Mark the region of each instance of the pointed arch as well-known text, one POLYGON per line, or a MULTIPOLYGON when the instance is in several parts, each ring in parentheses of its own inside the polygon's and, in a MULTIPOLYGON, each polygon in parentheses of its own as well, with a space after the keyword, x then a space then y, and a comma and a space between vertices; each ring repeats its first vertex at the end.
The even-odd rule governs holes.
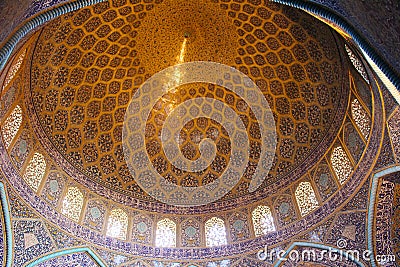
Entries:
POLYGON ((176 247, 176 223, 171 220, 167 218, 166 218, 157 222, 156 234, 156 238, 155 245, 158 247, 176 247))
POLYGON ((265 234, 272 231, 275 231, 274 219, 273 219, 271 210, 268 206, 260 205, 253 210, 252 215, 252 219, 254 228, 255 236, 257 237, 265 234))
POLYGON ((108 218, 107 229, 106 235, 108 236, 125 240, 127 238, 128 222, 128 217, 127 213, 123 210, 119 208, 112 210, 108 218))
POLYGON ((205 222, 205 228, 206 246, 209 247, 215 246, 226 245, 227 244, 227 240, 225 224, 223 220, 217 217, 212 217, 212 218, 205 222))
POLYGON ((310 182, 301 182, 297 187, 295 193, 295 197, 302 216, 305 216, 319 206, 314 190, 310 182))
POLYGON ((5 121, 3 127, 2 125, 1 130, 3 138, 6 148, 9 148, 19 129, 22 123, 22 111, 21 106, 17 105, 10 114, 5 121))
POLYGON ((62 213, 71 219, 75 221, 79 221, 80 215, 82 210, 84 198, 83 193, 76 187, 69 187, 65 196, 62 203, 62 213))
POLYGON ((330 160, 331 162, 332 167, 338 180, 339 180, 340 184, 342 184, 347 180, 351 173, 353 168, 352 167, 351 163, 347 155, 341 146, 338 146, 333 149, 330 160))
POLYGON ((40 153, 36 152, 32 157, 29 162, 25 170, 25 172, 23 176, 24 181, 36 192, 37 192, 45 174, 46 168, 46 162, 44 156, 40 153))

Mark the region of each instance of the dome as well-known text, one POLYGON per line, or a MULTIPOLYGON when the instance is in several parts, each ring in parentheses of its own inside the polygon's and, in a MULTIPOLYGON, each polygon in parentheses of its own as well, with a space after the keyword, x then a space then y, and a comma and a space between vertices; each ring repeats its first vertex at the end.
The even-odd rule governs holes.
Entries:
MULTIPOLYGON (((346 30, 314 13, 270 1, 242 0, 115 0, 70 7, 56 15, 26 37, 6 66, 0 78, 3 90, 0 96, 1 112, 1 184, 8 188, 12 219, 17 218, 14 234, 23 248, 41 247, 43 256, 70 247, 85 255, 103 266, 278 266, 277 259, 262 258, 267 250, 280 251, 297 247, 362 249, 368 240, 359 241, 359 232, 372 231, 367 213, 371 212, 367 206, 378 172, 396 165, 398 154, 393 136, 398 135, 396 120, 399 112, 385 85, 377 83, 377 77, 352 41, 346 30), (26 225, 37 220, 36 227, 24 226, 26 216, 31 216, 26 225)), ((27 260, 36 265, 34 257, 23 252, 27 260)), ((378 185, 384 191, 384 185, 396 187, 393 182, 378 185)), ((305 264, 304 260, 292 264, 305 264)))
POLYGON ((171 163, 166 156, 161 139, 161 132, 168 116, 177 106, 191 99, 209 98, 224 102, 241 118, 249 138, 249 161, 243 174, 235 187, 218 202, 219 208, 228 209, 232 200, 246 198, 245 203, 264 198, 293 183, 308 171, 304 166, 311 166, 322 157, 334 139, 344 118, 348 94, 343 77, 346 73, 335 35, 327 26, 316 27, 317 20, 309 15, 273 4, 263 6, 247 4, 226 6, 208 2, 164 1, 158 4, 101 4, 65 15, 46 25, 35 40, 30 71, 31 115, 48 144, 60 167, 71 171, 70 175, 85 185, 92 183, 94 188, 104 187, 112 190, 112 198, 131 198, 130 205, 134 205, 138 199, 151 202, 155 200, 137 184, 138 170, 128 168, 123 147, 123 125, 129 103, 143 82, 167 67, 188 62, 203 61, 220 63, 234 68, 252 79, 269 104, 276 124, 276 152, 267 178, 256 193, 249 196, 249 184, 261 158, 262 142, 260 128, 250 105, 236 93, 220 85, 201 82, 184 84, 164 92, 153 106, 145 123, 144 141, 150 162, 163 178, 179 186, 195 187, 208 184, 221 176, 229 166, 231 145, 230 137, 223 125, 213 119, 202 116, 187 121, 177 137, 179 146, 184 157, 192 162, 200 157, 200 142, 207 137, 216 144, 216 156, 208 167, 200 171, 185 171, 171 163))

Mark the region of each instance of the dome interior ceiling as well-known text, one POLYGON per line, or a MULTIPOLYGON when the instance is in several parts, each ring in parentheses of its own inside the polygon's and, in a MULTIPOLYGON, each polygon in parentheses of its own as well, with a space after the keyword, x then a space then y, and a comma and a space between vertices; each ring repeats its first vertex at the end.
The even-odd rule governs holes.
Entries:
MULTIPOLYGON (((267 2, 263 6, 260 1, 236 2, 165 0, 161 1, 139 3, 123 1, 105 2, 64 15, 46 25, 35 43, 30 72, 31 101, 44 132, 53 145, 69 162, 72 166, 86 175, 88 179, 128 195, 147 200, 151 199, 136 183, 124 159, 122 144, 122 131, 125 113, 130 100, 137 89, 145 80, 168 66, 191 61, 213 61, 234 67, 250 77, 262 91, 273 112, 277 129, 278 141, 274 163, 262 188, 277 188, 287 185, 294 171, 303 174, 308 170, 301 165, 322 158, 326 150, 319 149, 331 144, 346 113, 343 103, 347 103, 348 89, 342 86, 343 71, 337 41, 329 27, 303 12, 267 2)), ((180 133, 179 142, 182 153, 189 159, 194 160, 199 157, 199 142, 206 137, 215 140, 218 155, 205 171, 191 173, 179 170, 169 163, 163 151, 160 136, 163 125, 168 115, 178 105, 186 100, 198 97, 210 97, 226 103, 242 118, 250 139, 250 159, 245 173, 240 181, 224 199, 228 200, 248 194, 250 179, 260 158, 259 126, 251 110, 238 95, 221 86, 203 83, 195 83, 174 88, 164 95, 153 108, 147 121, 146 130, 146 148, 153 165, 167 180, 181 185, 196 186, 207 184, 219 177, 229 162, 231 144, 224 127, 212 119, 198 118, 187 123, 180 133)))

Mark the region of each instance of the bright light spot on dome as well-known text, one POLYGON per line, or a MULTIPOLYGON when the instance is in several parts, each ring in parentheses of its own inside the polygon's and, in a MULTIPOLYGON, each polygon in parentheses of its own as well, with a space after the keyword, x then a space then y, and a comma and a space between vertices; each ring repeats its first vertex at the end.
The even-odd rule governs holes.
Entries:
POLYGON ((184 62, 185 51, 186 49, 187 40, 186 37, 183 41, 181 48, 180 54, 178 58, 178 63, 180 64, 184 62))

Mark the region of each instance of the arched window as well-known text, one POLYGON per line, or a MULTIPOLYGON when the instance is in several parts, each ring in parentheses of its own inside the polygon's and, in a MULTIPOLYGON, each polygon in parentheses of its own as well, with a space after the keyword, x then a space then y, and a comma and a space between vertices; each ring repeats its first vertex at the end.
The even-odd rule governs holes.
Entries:
POLYGON ((176 247, 176 224, 171 220, 167 218, 161 220, 157 223, 156 236, 156 240, 155 245, 158 247, 176 247))
POLYGON ((24 50, 18 58, 16 62, 12 65, 8 72, 3 85, 3 89, 7 87, 7 86, 11 81, 20 68, 26 53, 26 50, 24 50))
POLYGON ((63 201, 62 206, 62 213, 68 217, 76 221, 79 221, 79 219, 83 205, 83 202, 84 198, 82 192, 76 187, 69 187, 63 201))
POLYGON ((313 189, 310 182, 301 182, 296 189, 295 194, 296 200, 302 216, 306 215, 319 206, 313 189))
POLYGON ((46 168, 46 162, 43 155, 39 153, 36 152, 33 156, 29 162, 27 167, 23 176, 23 178, 28 185, 35 191, 37 192, 37 191, 42 180, 44 176, 46 168))
POLYGON ((263 206, 261 205, 254 209, 252 213, 252 218, 254 227, 254 231, 256 236, 260 236, 269 232, 274 231, 275 231, 275 227, 274 222, 270 208, 267 206, 263 206))
POLYGON ((345 49, 349 57, 349 58, 353 65, 366 82, 369 84, 369 80, 366 72, 361 61, 347 45, 345 45, 345 49))
POLYGON ((18 104, 7 118, 1 130, 2 130, 3 139, 5 144, 6 148, 8 148, 16 135, 21 125, 22 121, 22 110, 21 108, 18 104))
POLYGON ((214 217, 210 219, 205 223, 205 228, 206 246, 209 247, 222 245, 226 245, 227 243, 226 231, 224 222, 221 218, 214 217))
POLYGON ((341 146, 339 146, 335 148, 334 149, 331 156, 331 164, 336 175, 338 180, 339 180, 340 184, 343 184, 350 175, 352 171, 352 166, 350 161, 348 157, 341 146))
POLYGON ((369 134, 371 125, 371 121, 367 113, 362 106, 358 100, 359 99, 354 99, 352 102, 351 106, 351 110, 352 116, 358 128, 361 132, 365 139, 368 139, 369 134))
POLYGON ((107 235, 115 238, 126 239, 127 235, 128 223, 128 216, 125 211, 122 211, 124 210, 117 208, 119 209, 113 209, 110 214, 108 220, 106 236, 107 235))

